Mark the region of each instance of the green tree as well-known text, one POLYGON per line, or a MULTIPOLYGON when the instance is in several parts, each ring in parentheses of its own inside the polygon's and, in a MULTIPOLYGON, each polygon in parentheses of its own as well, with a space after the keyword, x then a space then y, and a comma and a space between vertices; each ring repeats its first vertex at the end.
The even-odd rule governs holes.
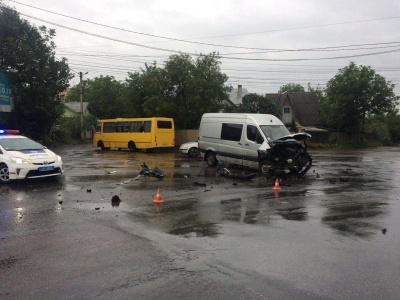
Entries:
POLYGON ((145 93, 141 78, 141 75, 138 71, 133 73, 128 73, 128 77, 125 82, 122 89, 121 96, 121 100, 127 104, 129 108, 129 113, 131 117, 141 117, 145 116, 143 109, 143 105, 145 97, 145 93))
MULTIPOLYGON (((121 99, 122 90, 124 87, 122 83, 118 81, 112 76, 101 76, 93 79, 87 79, 82 81, 83 99, 85 102, 89 102, 88 109, 92 114, 100 119, 122 117, 127 117, 131 116, 130 112, 131 110, 128 104, 121 99)), ((72 88, 66 97, 66 102, 76 101, 80 101, 80 84, 72 88)))
POLYGON ((321 88, 323 87, 318 86, 315 88, 312 87, 310 83, 308 83, 308 92, 312 92, 316 93, 318 100, 321 101, 324 99, 325 95, 325 89, 321 88))
POLYGON ((12 78, 14 95, 13 99, 14 105, 13 112, 8 114, 8 125, 21 130, 26 135, 41 140, 48 136, 51 129, 63 112, 63 106, 59 94, 68 87, 68 80, 72 77, 65 58, 57 60, 55 56, 55 45, 53 41, 56 31, 42 27, 37 28, 32 26, 25 20, 21 19, 19 13, 0 3, 0 70, 9 74, 12 78))
POLYGON ((290 83, 282 86, 281 86, 278 92, 279 93, 283 93, 287 92, 290 93, 301 92, 305 92, 304 87, 298 84, 290 83))
POLYGON ((321 102, 321 116, 325 124, 330 127, 343 131, 351 135, 362 137, 366 117, 393 111, 399 97, 396 97, 394 93, 394 85, 386 81, 384 77, 378 74, 368 66, 358 66, 352 62, 343 69, 328 82, 326 90, 326 96, 321 102))
POLYGON ((166 116, 174 118, 177 128, 182 128, 189 129, 198 127, 202 114, 206 112, 216 112, 222 108, 222 103, 231 87, 224 85, 229 78, 221 72, 217 53, 212 53, 207 55, 199 55, 196 60, 185 54, 173 55, 166 61, 163 69, 157 67, 155 64, 143 71, 141 78, 144 92, 143 93, 144 97, 143 110, 147 116, 166 116))
POLYGON ((271 114, 280 117, 282 113, 278 109, 275 104, 265 97, 265 96, 253 93, 245 95, 242 99, 242 103, 237 107, 233 109, 229 109, 225 112, 249 113, 254 113, 271 114))

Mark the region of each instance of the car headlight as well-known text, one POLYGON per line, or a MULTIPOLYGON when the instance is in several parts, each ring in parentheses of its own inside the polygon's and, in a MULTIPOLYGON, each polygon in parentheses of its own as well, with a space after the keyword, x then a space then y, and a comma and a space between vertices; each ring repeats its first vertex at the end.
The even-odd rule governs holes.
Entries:
POLYGON ((61 162, 62 160, 62 159, 58 154, 56 157, 58 162, 61 162))
POLYGON ((11 159, 14 163, 21 164, 29 164, 29 163, 26 159, 17 157, 15 158, 12 157, 11 159))

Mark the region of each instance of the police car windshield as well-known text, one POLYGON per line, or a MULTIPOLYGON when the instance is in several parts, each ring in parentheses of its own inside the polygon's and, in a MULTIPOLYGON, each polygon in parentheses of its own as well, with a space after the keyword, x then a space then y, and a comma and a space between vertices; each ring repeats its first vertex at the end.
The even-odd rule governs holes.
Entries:
POLYGON ((290 133, 288 129, 283 125, 261 125, 260 127, 266 137, 270 139, 272 141, 274 141, 285 136, 290 135, 290 133))
POLYGON ((27 138, 11 138, 9 139, 0 139, 0 144, 5 150, 10 151, 33 150, 41 150, 45 148, 40 144, 34 141, 27 138))

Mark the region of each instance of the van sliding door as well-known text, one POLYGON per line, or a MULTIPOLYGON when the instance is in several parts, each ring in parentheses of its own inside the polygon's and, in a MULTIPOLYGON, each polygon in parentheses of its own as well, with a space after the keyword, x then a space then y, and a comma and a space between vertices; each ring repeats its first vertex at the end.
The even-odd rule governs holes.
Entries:
POLYGON ((243 124, 223 123, 221 133, 221 140, 218 153, 221 160, 231 164, 235 164, 242 165, 242 138, 243 124))
POLYGON ((257 151, 261 145, 263 139, 259 130, 255 125, 251 124, 247 124, 244 133, 244 137, 242 142, 243 152, 243 165, 256 168, 258 167, 258 153, 257 151))

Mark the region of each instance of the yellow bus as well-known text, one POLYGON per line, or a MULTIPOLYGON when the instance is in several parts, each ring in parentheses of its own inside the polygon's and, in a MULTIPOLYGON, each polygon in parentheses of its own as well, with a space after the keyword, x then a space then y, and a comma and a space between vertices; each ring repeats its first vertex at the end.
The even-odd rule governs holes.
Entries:
POLYGON ((127 148, 131 151, 135 151, 139 149, 143 149, 148 151, 152 151, 156 148, 165 148, 174 147, 175 143, 175 137, 174 122, 172 118, 158 117, 154 117, 150 118, 122 118, 98 120, 93 138, 93 146, 102 148, 100 150, 108 150, 111 148, 119 148, 117 149, 127 148))

